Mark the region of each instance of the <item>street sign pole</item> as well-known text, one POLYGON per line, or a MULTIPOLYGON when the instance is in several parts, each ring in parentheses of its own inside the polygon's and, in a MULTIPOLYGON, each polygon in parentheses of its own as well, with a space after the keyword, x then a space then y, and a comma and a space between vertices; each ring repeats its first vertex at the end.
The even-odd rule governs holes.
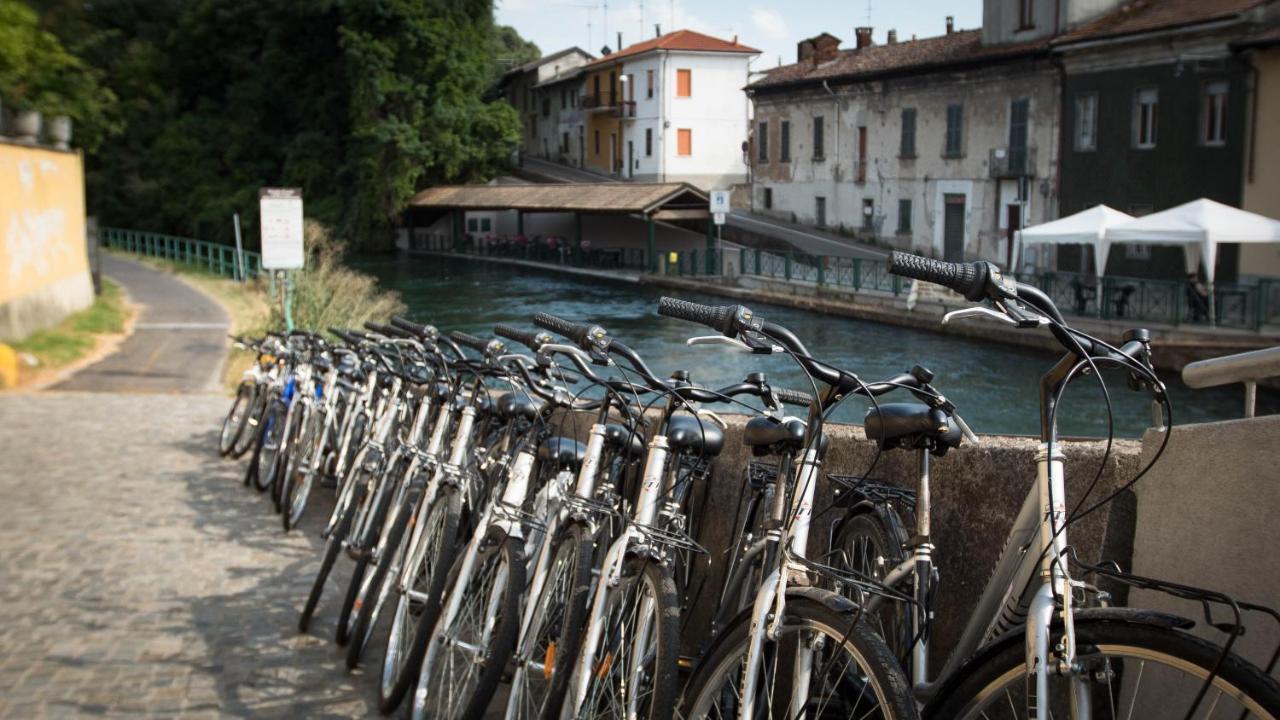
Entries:
POLYGON ((717 263, 716 275, 722 274, 724 266, 723 255, 722 228, 726 221, 726 216, 731 210, 731 191, 719 190, 710 192, 709 208, 713 215, 716 231, 716 246, 715 251, 717 263))

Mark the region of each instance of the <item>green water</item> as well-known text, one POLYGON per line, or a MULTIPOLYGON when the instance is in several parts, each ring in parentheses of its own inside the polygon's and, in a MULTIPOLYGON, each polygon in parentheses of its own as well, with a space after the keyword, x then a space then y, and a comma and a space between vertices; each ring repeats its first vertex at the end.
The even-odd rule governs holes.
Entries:
MULTIPOLYGON (((744 355, 716 346, 687 347, 686 338, 711 332, 696 325, 658 316, 655 311, 662 290, 461 259, 376 257, 361 259, 355 264, 401 294, 412 319, 441 328, 491 336, 494 324, 503 323, 531 329, 530 317, 541 310, 574 321, 599 323, 615 337, 637 350, 655 372, 664 376, 677 369, 689 370, 695 383, 718 388, 741 380, 748 372, 763 371, 774 385, 807 390, 807 380, 794 362, 784 357, 744 355)), ((747 303, 757 314, 792 329, 814 355, 858 374, 866 381, 881 379, 920 363, 937 374, 933 383, 958 406, 958 411, 978 433, 1038 434, 1037 378, 1057 360, 1053 354, 888 325, 841 318, 760 303, 747 303)), ((1240 417, 1244 396, 1238 386, 1208 390, 1188 390, 1173 373, 1164 375, 1172 395, 1175 424, 1240 417)), ((1059 413, 1059 429, 1063 435, 1098 436, 1107 433, 1106 408, 1095 378, 1074 382, 1059 413)), ((1148 397, 1128 390, 1121 374, 1107 375, 1117 436, 1137 437, 1148 425, 1152 414, 1148 397)), ((861 422, 867 404, 852 398, 836 411, 835 420, 861 422)), ((680 293, 679 297, 714 304, 731 302, 717 296, 680 293)), ((1259 412, 1280 412, 1275 396, 1259 397, 1259 412)), ((884 399, 911 399, 906 393, 893 393, 884 399)))

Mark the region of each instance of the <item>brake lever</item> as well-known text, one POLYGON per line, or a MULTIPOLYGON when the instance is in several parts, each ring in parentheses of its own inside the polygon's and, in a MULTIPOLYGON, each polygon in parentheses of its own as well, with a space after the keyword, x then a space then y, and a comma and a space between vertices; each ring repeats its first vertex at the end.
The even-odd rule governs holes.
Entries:
POLYGON ((737 338, 720 335, 698 336, 685 340, 688 346, 721 344, 730 346, 742 352, 753 354, 770 354, 782 351, 780 346, 765 344, 749 344, 737 338))
POLYGON ((974 317, 983 317, 993 319, 1012 326, 1018 327, 1020 323, 1007 315, 985 307, 970 307, 949 312, 944 315, 941 324, 946 325, 954 320, 961 320, 974 317))
POLYGON ((981 444, 981 442, 977 435, 973 432, 964 420, 957 414, 953 412, 954 413, 951 413, 951 417, 959 427, 966 440, 975 445, 981 444))

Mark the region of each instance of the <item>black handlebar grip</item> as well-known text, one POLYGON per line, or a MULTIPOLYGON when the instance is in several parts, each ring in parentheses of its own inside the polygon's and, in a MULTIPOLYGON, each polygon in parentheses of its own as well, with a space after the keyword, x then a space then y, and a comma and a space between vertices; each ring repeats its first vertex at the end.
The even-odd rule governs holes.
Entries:
POLYGON ((887 272, 893 274, 934 283, 953 290, 961 294, 969 300, 974 301, 985 300, 988 271, 985 263, 957 263, 941 261, 898 251, 892 251, 887 262, 887 272))
POLYGON ((735 336, 737 329, 737 320, 743 308, 737 305, 723 306, 712 306, 699 304, 669 297, 661 297, 658 307, 658 314, 705 325, 727 336, 735 336))
POLYGON ((543 343, 539 337, 539 333, 533 332, 525 331, 503 324, 495 325, 494 332, 499 336, 504 337, 520 343, 536 351, 543 343))
POLYGON ((773 388, 773 391, 778 400, 787 404, 799 406, 810 406, 813 402, 813 397, 809 393, 781 388, 773 388))
POLYGON ((556 333, 572 340, 580 346, 587 346, 590 335, 591 325, 574 323, 546 313, 538 312, 533 317, 533 323, 539 327, 556 333))
POLYGON ((353 346, 360 344, 358 340, 344 330, 338 328, 330 327, 328 329, 331 334, 349 344, 353 346))
POLYGON ((452 331, 449 335, 457 344, 472 348, 480 352, 485 352, 487 348, 488 344, 485 340, 470 334, 459 331, 452 331))
POLYGON ((427 326, 413 322, 399 316, 392 316, 390 320, 390 325, 394 327, 421 335, 426 335, 427 326))

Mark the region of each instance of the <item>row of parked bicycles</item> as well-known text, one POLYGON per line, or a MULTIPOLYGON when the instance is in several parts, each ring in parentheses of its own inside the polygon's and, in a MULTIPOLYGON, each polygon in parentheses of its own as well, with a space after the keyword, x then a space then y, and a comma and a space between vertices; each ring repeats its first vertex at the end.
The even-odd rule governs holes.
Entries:
POLYGON ((1151 368, 1149 334, 1133 329, 1117 347, 1070 327, 1043 292, 1008 279, 990 263, 952 264, 894 252, 889 272, 949 287, 980 305, 953 312, 944 319, 981 318, 1054 334, 1065 354, 1042 378, 1038 471, 982 595, 939 669, 929 656, 935 605, 948 588, 940 582, 931 527, 931 459, 976 438, 923 366, 875 382, 812 356, 795 333, 741 306, 709 306, 663 297, 656 313, 712 329, 687 344, 713 351, 787 355, 812 379, 808 389, 781 389, 756 372, 725 388, 702 387, 684 368, 662 373, 602 327, 538 313, 531 329, 499 325, 488 339, 399 318, 358 330, 298 331, 238 342, 258 352, 221 429, 219 450, 228 457, 250 456, 244 482, 270 495, 287 531, 299 524, 317 491, 333 494, 317 576, 301 610, 299 630, 308 632, 321 602, 340 603, 335 636, 351 669, 370 658, 374 637, 380 638, 379 708, 420 718, 1037 718, 1280 717, 1280 686, 1269 674, 1231 652, 1248 612, 1276 613, 1208 591, 1085 563, 1070 545, 1067 529, 1127 488, 1095 496, 1097 477, 1069 507, 1054 411, 1070 382, 1118 367, 1133 391, 1150 393, 1172 420, 1164 386, 1151 368), (868 399, 865 433, 884 452, 913 453, 918 464, 914 489, 824 471, 826 417, 850 396, 868 399), (1108 588, 1137 586, 1196 602, 1225 641, 1217 644, 1192 633, 1193 619, 1114 604, 1108 588), (730 507, 706 505, 714 468, 731 435, 753 454, 730 507), (731 523, 732 541, 708 551, 702 544, 707 527, 731 523), (344 594, 329 583, 340 560, 352 565, 344 594), (723 416, 728 409, 748 416, 732 434, 723 416))

